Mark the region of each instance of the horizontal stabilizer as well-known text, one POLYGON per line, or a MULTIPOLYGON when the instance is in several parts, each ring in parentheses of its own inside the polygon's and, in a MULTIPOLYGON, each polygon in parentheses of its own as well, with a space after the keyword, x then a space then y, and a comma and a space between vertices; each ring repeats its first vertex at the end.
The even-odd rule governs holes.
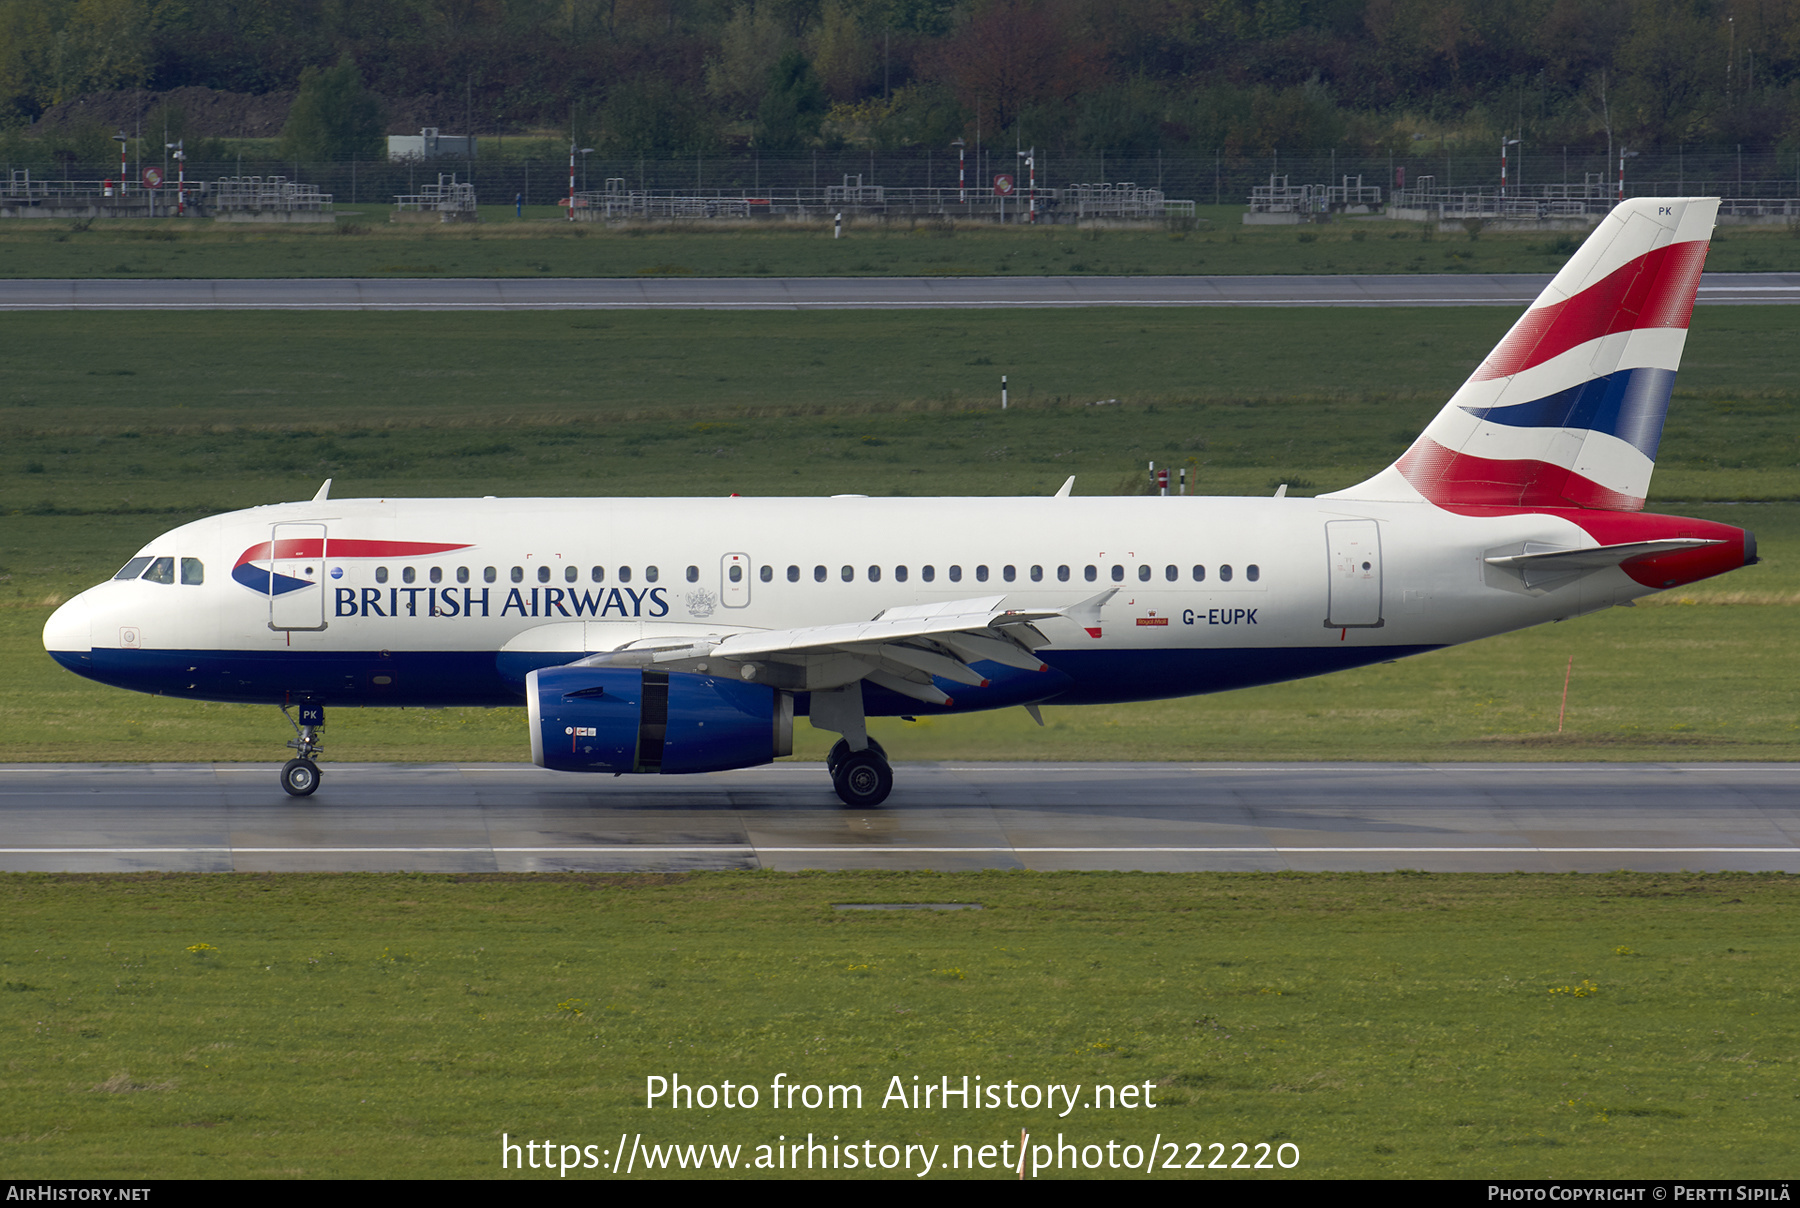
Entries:
POLYGON ((1620 565, 1635 559, 1674 551, 1723 544, 1717 540, 1682 538, 1617 544, 1583 549, 1541 551, 1485 558, 1488 565, 1512 567, 1547 573, 1564 573, 1602 569, 1620 565))

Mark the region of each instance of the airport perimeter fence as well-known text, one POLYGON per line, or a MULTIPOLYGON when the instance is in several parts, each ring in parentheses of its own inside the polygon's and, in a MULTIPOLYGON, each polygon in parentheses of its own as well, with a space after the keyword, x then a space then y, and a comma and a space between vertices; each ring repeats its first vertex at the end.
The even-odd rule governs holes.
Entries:
MULTIPOLYGON (((1040 190, 1127 183, 1199 205, 1244 206, 1253 190, 1283 176, 1293 184, 1379 186, 1383 198, 1428 176, 1437 190, 1495 188, 1500 180, 1499 144, 1489 154, 1443 153, 1419 143, 1393 152, 1304 151, 1241 155, 1187 152, 1136 153, 1036 151, 1036 180, 1040 190)), ((638 193, 744 199, 777 195, 802 199, 807 207, 870 209, 844 200, 846 187, 943 196, 958 187, 958 155, 952 150, 742 152, 624 159, 578 155, 576 192, 603 193, 609 180, 638 193)), ((221 162, 188 162, 187 179, 191 183, 258 176, 301 182, 335 199, 336 208, 391 209, 397 196, 417 196, 442 173, 456 173, 485 205, 559 206, 570 192, 568 160, 457 159, 308 162, 239 159, 221 162)), ((1800 197, 1800 150, 1766 146, 1639 148, 1625 160, 1626 195, 1714 195, 1740 199, 1800 197)), ((1510 147, 1507 178, 1514 188, 1599 182, 1616 189, 1619 151, 1510 147)), ((120 177, 118 161, 66 162, 0 164, 0 195, 96 187, 102 179, 120 177)), ((1015 180, 1006 216, 1013 220, 1030 185, 1031 170, 1013 148, 970 147, 965 154, 963 178, 969 202, 991 205, 1000 174, 1015 180)), ((143 169, 164 166, 159 159, 129 165, 124 195, 143 196, 143 169)), ((171 164, 161 195, 173 195, 175 174, 171 164)))

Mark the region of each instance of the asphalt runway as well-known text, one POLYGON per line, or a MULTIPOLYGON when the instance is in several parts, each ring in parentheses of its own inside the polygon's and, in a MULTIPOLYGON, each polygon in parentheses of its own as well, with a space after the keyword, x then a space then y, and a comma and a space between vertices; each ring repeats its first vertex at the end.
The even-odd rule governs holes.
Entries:
POLYGON ((323 786, 313 799, 290 799, 279 788, 274 764, 0 765, 0 871, 658 871, 712 869, 961 869, 1585 871, 1800 870, 1800 764, 901 764, 893 797, 876 811, 840 807, 820 765, 791 763, 696 777, 576 777, 513 764, 418 765, 324 764, 323 786))
MULTIPOLYGON (((767 310, 845 309, 1036 308, 1109 306, 1356 307, 1526 306, 1543 290, 1549 275, 1181 276, 1112 277, 926 278, 416 279, 0 280, 0 310, 395 310, 430 311, 732 309, 767 310)), ((1697 298, 1700 304, 1800 304, 1800 274, 1706 274, 1697 298)))

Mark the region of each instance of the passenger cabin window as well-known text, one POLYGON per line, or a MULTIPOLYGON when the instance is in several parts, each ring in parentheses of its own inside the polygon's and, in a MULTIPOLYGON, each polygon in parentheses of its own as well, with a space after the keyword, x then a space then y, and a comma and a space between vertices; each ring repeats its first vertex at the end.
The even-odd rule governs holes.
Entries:
POLYGON ((160 557, 153 560, 149 568, 142 576, 144 580, 170 586, 175 582, 174 571, 174 559, 170 557, 160 557))
POLYGON ((1147 564, 1140 564, 1138 571, 1138 579, 1142 582, 1148 582, 1151 578, 1152 572, 1151 567, 1147 564))
POLYGON ((618 571, 618 578, 621 583, 629 583, 631 580, 631 568, 628 566, 621 566, 618 571))
POLYGON ((409 584, 415 582, 416 574, 414 567, 409 566, 402 569, 402 581, 409 584))
MULTIPOLYGON (((733 564, 728 569, 728 578, 730 582, 735 583, 742 582, 744 577, 743 568, 739 565, 733 564)), ((654 582, 654 575, 650 575, 650 579, 654 582)))
POLYGON ((694 565, 690 565, 685 569, 686 581, 690 583, 697 583, 699 576, 699 568, 694 565))
POLYGON ((1221 582, 1230 582, 1233 577, 1233 571, 1231 565, 1224 564, 1219 567, 1219 578, 1221 582))
POLYGON ((515 583, 521 583, 524 579, 524 573, 522 568, 518 566, 511 567, 510 575, 511 581, 515 583))
POLYGON ((645 581, 651 583, 657 582, 659 578, 659 568, 653 564, 645 568, 645 581))
POLYGON ((540 583, 548 583, 551 579, 551 569, 548 565, 540 564, 538 568, 537 578, 540 583))
POLYGON ((1111 570, 1111 576, 1114 582, 1122 582, 1124 579, 1124 568, 1122 564, 1114 564, 1111 570))
POLYGON ((384 566, 378 566, 375 571, 375 581, 379 584, 385 584, 388 580, 388 569, 384 566))
POLYGON ((1011 565, 1005 565, 1002 570, 1002 579, 1007 582, 1013 582, 1016 578, 1016 568, 1011 565))
POLYGON ((816 582, 822 583, 826 581, 827 577, 827 568, 822 565, 817 565, 814 569, 813 576, 816 582))
POLYGON ((763 564, 759 569, 759 577, 762 582, 767 583, 773 581, 773 567, 768 564, 763 564))
POLYGON ((487 583, 494 583, 497 579, 497 571, 495 567, 489 566, 484 568, 483 577, 483 581, 487 583))
POLYGON ((139 578, 154 559, 147 556, 131 558, 114 576, 114 580, 133 580, 139 578))
POLYGON ((1169 582, 1175 582, 1178 578, 1178 569, 1176 565, 1171 564, 1165 567, 1165 579, 1169 582))
POLYGON ((1094 582, 1097 578, 1097 569, 1094 565, 1090 564, 1084 568, 1084 577, 1087 582, 1094 582))
POLYGON ((430 582, 436 584, 442 582, 443 576, 442 568, 434 566, 430 569, 429 574, 430 582))
POLYGON ((201 585, 204 581, 204 568, 201 559, 183 557, 181 561, 181 581, 183 585, 201 585))
POLYGON ((1256 564, 1251 564, 1246 567, 1246 578, 1253 583, 1260 580, 1260 567, 1256 564))
POLYGON ((792 583, 800 580, 800 568, 796 565, 790 565, 787 569, 787 580, 792 583))
POLYGON ((948 577, 951 582, 960 582, 962 577, 962 568, 958 565, 953 564, 948 569, 948 577))
MULTIPOLYGON (((1066 565, 1059 565, 1056 574, 1058 582, 1067 582, 1070 578, 1070 568, 1066 565)), ((1090 567, 1089 579, 1093 578, 1090 567)))
POLYGON ((873 565, 868 568, 868 580, 871 582, 879 582, 881 578, 881 568, 877 565, 873 565))
POLYGON ((1201 565, 1195 565, 1192 569, 1192 577, 1194 582, 1201 582, 1205 581, 1207 572, 1205 566, 1201 565))
POLYGON ((564 581, 570 583, 574 583, 578 581, 579 575, 578 567, 569 564, 564 571, 564 581))
POLYGON ((853 581, 854 575, 854 570, 852 566, 844 565, 841 569, 840 574, 841 580, 847 583, 853 581))
POLYGON ((1033 565, 1030 569, 1030 577, 1031 581, 1036 582, 1042 581, 1043 577, 1043 569, 1041 565, 1033 565))
POLYGON ((605 571, 603 566, 593 566, 590 571, 590 578, 592 582, 597 583, 603 582, 605 578, 605 571))
POLYGON ((986 582, 988 579, 988 567, 984 564, 976 566, 976 579, 980 582, 986 582))
POLYGON ((465 566, 458 566, 456 573, 456 579, 458 583, 467 584, 470 580, 470 574, 469 569, 465 566))
POLYGON ((894 577, 897 582, 906 582, 908 579, 908 568, 904 565, 897 565, 894 572, 894 577))
POLYGON ((929 583, 935 581, 935 567, 929 564, 921 567, 921 576, 924 582, 929 583))

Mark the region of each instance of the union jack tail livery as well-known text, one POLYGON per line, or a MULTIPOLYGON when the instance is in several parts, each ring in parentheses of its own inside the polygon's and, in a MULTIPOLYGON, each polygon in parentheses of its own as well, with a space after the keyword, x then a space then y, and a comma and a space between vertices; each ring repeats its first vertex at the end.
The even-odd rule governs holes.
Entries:
POLYGON ((1643 507, 1718 205, 1717 198, 1640 199, 1627 200, 1612 211, 1401 458, 1381 474, 1334 497, 1363 499, 1424 500, 1446 507, 1578 508, 1636 512, 1643 507))

